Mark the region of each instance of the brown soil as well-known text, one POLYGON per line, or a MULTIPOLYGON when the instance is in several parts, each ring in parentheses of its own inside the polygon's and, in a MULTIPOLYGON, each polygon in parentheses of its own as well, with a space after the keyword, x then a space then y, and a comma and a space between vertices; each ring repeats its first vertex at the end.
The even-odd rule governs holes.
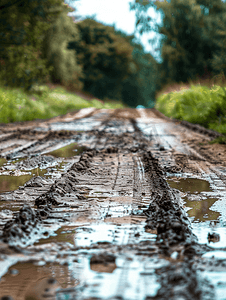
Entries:
POLYGON ((39 121, 8 125, 0 127, 0 206, 0 298, 13 300, 34 299, 117 299, 219 299, 225 280, 222 272, 226 272, 226 245, 224 241, 226 214, 225 210, 226 180, 226 146, 208 143, 215 137, 213 133, 188 124, 183 124, 164 118, 154 109, 131 109, 111 110, 85 109, 80 111, 46 121, 39 121), (35 171, 36 176, 30 175, 30 179, 25 183, 19 184, 23 174, 35 171), (217 273, 221 284, 210 279, 214 269, 217 273), (221 250, 223 257, 219 258, 217 250, 221 250), (27 277, 26 269, 30 269, 27 277), (45 170, 45 175, 39 175, 45 170))

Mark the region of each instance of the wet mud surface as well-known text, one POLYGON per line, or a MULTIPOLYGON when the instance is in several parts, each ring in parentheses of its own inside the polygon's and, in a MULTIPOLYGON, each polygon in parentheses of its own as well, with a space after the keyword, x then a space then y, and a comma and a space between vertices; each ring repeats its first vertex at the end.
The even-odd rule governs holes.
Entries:
POLYGON ((226 150, 224 145, 208 144, 215 137, 213 133, 163 118, 157 111, 148 109, 97 110, 91 107, 68 115, 48 120, 4 125, 0 125, 0 299, 12 299, 16 300, 33 299, 112 299, 140 300, 161 299, 222 299, 226 299, 226 150))

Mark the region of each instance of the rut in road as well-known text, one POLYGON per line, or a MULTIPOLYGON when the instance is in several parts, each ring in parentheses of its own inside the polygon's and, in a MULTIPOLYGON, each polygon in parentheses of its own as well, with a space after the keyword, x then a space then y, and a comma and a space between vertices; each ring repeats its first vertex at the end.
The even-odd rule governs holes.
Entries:
MULTIPOLYGON (((55 162, 63 162, 59 158, 55 159, 49 154, 54 150, 75 142, 82 148, 81 153, 64 160, 66 167, 56 178, 52 177, 36 176, 14 191, 0 194, 1 200, 8 209, 12 205, 17 205, 18 212, 5 212, 1 216, 1 238, 0 249, 4 271, 0 275, 5 280, 0 283, 0 297, 9 294, 16 299, 21 300, 33 295, 37 299, 46 296, 56 299, 119 299, 214 299, 215 295, 210 282, 204 278, 198 270, 203 260, 201 256, 213 249, 209 246, 198 243, 198 239, 193 232, 190 220, 185 212, 179 191, 171 188, 167 181, 167 175, 191 171, 202 175, 208 167, 214 169, 210 175, 223 185, 223 169, 216 168, 217 161, 204 151, 201 154, 191 145, 181 143, 181 136, 188 136, 197 141, 210 139, 199 133, 192 133, 187 129, 160 118, 151 110, 140 110, 126 109, 113 111, 103 110, 89 110, 86 115, 80 112, 81 117, 71 116, 56 122, 42 123, 16 129, 10 126, 1 131, 1 155, 15 161, 13 172, 19 172, 37 166, 51 169, 55 162), (56 279, 62 281, 67 268, 67 284, 60 287, 54 282, 47 282, 49 292, 40 286, 39 292, 35 288, 47 270, 46 264, 52 270, 58 268, 56 279), (9 266, 16 264, 22 275, 24 268, 32 261, 39 265, 38 273, 34 264, 29 266, 35 271, 25 283, 22 276, 8 278, 4 276, 9 266), (62 242, 59 237, 67 232, 68 240, 62 242), (16 281, 23 282, 24 289, 20 290, 16 281), (14 291, 9 288, 12 283, 16 285, 14 291), (55 238, 53 232, 58 232, 55 238)), ((4 172, 9 175, 12 170, 10 164, 2 166, 4 172)), ((55 272, 47 272, 47 278, 55 272)))

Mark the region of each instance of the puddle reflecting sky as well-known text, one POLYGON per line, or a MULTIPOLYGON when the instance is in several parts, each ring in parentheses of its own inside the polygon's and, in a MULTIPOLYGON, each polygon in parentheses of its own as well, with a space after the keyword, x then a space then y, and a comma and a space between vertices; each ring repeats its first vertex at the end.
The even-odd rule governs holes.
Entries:
POLYGON ((96 243, 101 242, 105 242, 114 244, 125 245, 128 243, 137 243, 143 240, 151 240, 155 241, 156 237, 156 234, 150 233, 145 231, 144 225, 136 225, 128 224, 116 225, 104 223, 94 224, 84 227, 80 227, 76 229, 75 241, 75 245, 80 247, 89 246, 96 243), (137 232, 139 232, 139 236, 135 236, 137 232))
POLYGON ((150 240, 155 241, 156 237, 156 234, 145 231, 144 225, 135 225, 127 224, 117 225, 104 223, 93 224, 86 226, 82 226, 78 227, 74 226, 64 226, 57 231, 56 231, 54 235, 46 239, 42 239, 38 241, 35 245, 45 244, 48 243, 67 242, 73 245, 81 247, 88 247, 94 244, 101 243, 108 243, 120 245, 125 245, 128 243, 137 243, 144 240, 150 240), (139 236, 135 234, 139 232, 139 236))
POLYGON ((212 247, 213 248, 222 248, 226 247, 226 228, 221 225, 217 224, 213 227, 210 223, 210 222, 197 222, 193 223, 192 224, 193 233, 198 237, 199 243, 204 244, 206 244, 212 247), (213 242, 208 240, 208 234, 210 233, 214 233, 219 235, 219 241, 217 242, 213 242))
POLYGON ((111 273, 99 273, 90 269, 90 261, 84 256, 81 261, 81 267, 80 280, 87 286, 83 293, 83 299, 115 299, 138 300, 148 299, 145 297, 154 297, 161 285, 157 281, 157 277, 154 270, 169 262, 163 260, 150 258, 146 259, 135 257, 128 259, 125 257, 120 257, 116 259, 117 268, 111 273))
POLYGON ((166 260, 154 258, 130 257, 121 256, 116 259, 116 266, 112 272, 100 272, 92 270, 90 266, 90 258, 86 256, 80 255, 71 260, 68 265, 56 263, 52 264, 48 263, 40 266, 29 262, 21 263, 16 263, 13 267, 9 268, 8 272, 4 275, 0 281, 0 298, 8 294, 16 300, 32 299, 36 300, 49 299, 55 300, 66 299, 70 300, 79 299, 90 299, 95 297, 98 299, 108 299, 111 297, 130 300, 143 300, 147 297, 154 297, 160 287, 154 270, 169 264, 166 260), (85 286, 80 293, 76 295, 76 288, 85 286), (48 279, 55 278, 57 281, 51 284, 48 279))
POLYGON ((206 271, 202 273, 202 276, 206 278, 214 285, 215 295, 215 299, 220 300, 225 300, 226 298, 226 272, 210 272, 206 271))

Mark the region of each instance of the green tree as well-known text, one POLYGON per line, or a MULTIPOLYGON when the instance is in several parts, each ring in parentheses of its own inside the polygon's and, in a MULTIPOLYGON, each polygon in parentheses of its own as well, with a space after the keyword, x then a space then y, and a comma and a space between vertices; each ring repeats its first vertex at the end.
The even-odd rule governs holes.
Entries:
POLYGON ((69 49, 74 49, 77 54, 78 63, 83 66, 83 71, 84 77, 80 79, 84 82, 84 90, 85 90, 102 99, 106 97, 113 99, 121 99, 122 83, 128 76, 136 71, 136 67, 133 61, 133 55, 132 57, 133 48, 127 40, 121 36, 117 34, 112 26, 108 26, 96 21, 92 18, 88 18, 76 24, 80 32, 81 40, 69 43, 69 49))
POLYGON ((1 81, 10 86, 24 86, 25 88, 29 88, 33 82, 45 80, 47 78, 49 71, 46 67, 46 61, 42 55, 42 46, 44 34, 51 24, 57 17, 61 11, 65 10, 65 6, 62 0, 38 0, 10 1, 2 0, 0 8, 0 17, 1 21, 0 26, 0 36, 1 40, 0 49, 0 77, 1 81))
POLYGON ((225 43, 226 27, 226 4, 220 0, 186 0, 156 1, 152 2, 139 0, 134 4, 132 8, 142 12, 143 19, 138 17, 142 14, 137 14, 138 18, 137 23, 138 29, 147 28, 146 24, 150 22, 150 18, 147 17, 148 13, 147 7, 155 5, 157 11, 161 11, 162 15, 162 24, 156 27, 158 33, 162 34, 161 44, 160 48, 162 61, 159 71, 162 83, 167 83, 168 81, 185 82, 190 79, 195 79, 198 77, 208 74, 212 75, 218 73, 224 69, 226 65, 225 51, 226 41, 225 43))
POLYGON ((138 105, 142 105, 146 107, 152 107, 154 104, 156 86, 157 78, 157 63, 151 54, 145 52, 144 48, 134 36, 135 35, 129 36, 124 33, 120 31, 116 33, 121 35, 128 40, 133 48, 133 54, 132 52, 133 61, 136 67, 135 72, 129 75, 127 79, 122 82, 123 86, 122 91, 122 101, 130 106, 135 107, 138 105))
POLYGON ((82 67, 78 65, 75 51, 67 48, 69 42, 73 41, 79 44, 80 38, 79 31, 76 26, 71 17, 67 16, 67 12, 62 12, 45 35, 45 39, 43 49, 43 53, 48 62, 47 64, 50 68, 52 66, 51 76, 51 80, 56 83, 60 83, 64 85, 80 89, 82 88, 82 83, 79 79, 82 75, 82 67))

